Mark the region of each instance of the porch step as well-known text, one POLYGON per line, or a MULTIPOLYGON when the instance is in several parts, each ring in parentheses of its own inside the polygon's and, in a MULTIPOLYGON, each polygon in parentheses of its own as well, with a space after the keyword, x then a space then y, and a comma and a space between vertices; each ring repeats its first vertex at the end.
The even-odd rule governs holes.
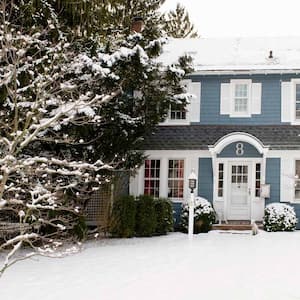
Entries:
MULTIPOLYGON (((212 230, 238 230, 236 231, 243 230, 252 230, 252 226, 249 221, 233 221, 235 222, 228 221, 228 223, 217 224, 213 224, 212 226, 212 230)), ((259 229, 263 229, 263 224, 260 222, 256 222, 257 225, 259 229)))

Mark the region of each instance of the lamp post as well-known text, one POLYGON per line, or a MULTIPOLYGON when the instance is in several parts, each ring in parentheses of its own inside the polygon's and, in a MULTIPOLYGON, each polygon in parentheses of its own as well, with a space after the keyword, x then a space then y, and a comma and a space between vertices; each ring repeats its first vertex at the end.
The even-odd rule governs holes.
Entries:
POLYGON ((188 178, 190 191, 190 198, 188 203, 189 205, 189 219, 188 230, 188 234, 189 240, 192 240, 193 238, 194 217, 194 189, 196 188, 197 178, 193 168, 192 171, 189 176, 188 178))

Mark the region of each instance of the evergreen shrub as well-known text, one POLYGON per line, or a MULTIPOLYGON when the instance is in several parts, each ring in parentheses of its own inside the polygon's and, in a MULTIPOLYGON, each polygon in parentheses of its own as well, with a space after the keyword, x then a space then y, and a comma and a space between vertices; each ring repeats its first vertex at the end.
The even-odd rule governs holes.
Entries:
POLYGON ((155 234, 158 235, 163 235, 167 234, 167 232, 173 231, 174 222, 173 217, 173 209, 171 201, 167 199, 161 198, 159 198, 154 200, 154 204, 156 217, 156 223, 155 234))
MULTIPOLYGON (((203 198, 199 197, 195 197, 194 216, 194 233, 208 232, 211 229, 212 225, 216 220, 216 214, 210 202, 203 198)), ((187 203, 186 203, 182 205, 181 218, 181 228, 183 232, 187 232, 188 230, 189 211, 189 207, 187 203)))
POLYGON ((296 225, 298 221, 293 207, 289 205, 281 203, 272 203, 268 205, 267 205, 264 212, 263 224, 266 231, 270 232, 279 231, 292 231, 296 229, 296 225))
POLYGON ((118 198, 114 201, 111 220, 110 231, 113 237, 128 238, 133 237, 135 233, 135 227, 136 209, 135 198, 132 196, 127 196, 127 195, 118 198))
POLYGON ((136 206, 136 236, 142 237, 146 237, 153 236, 157 227, 157 221, 154 200, 152 196, 145 195, 141 195, 137 197, 136 206))

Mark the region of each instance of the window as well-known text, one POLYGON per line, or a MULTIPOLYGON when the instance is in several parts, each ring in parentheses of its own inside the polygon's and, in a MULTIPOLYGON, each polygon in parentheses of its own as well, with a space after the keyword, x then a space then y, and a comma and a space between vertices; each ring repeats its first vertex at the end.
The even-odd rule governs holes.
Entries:
POLYGON ((296 160, 295 165, 295 199, 300 200, 300 160, 296 160))
POLYGON ((224 164, 222 163, 219 164, 218 173, 218 197, 223 197, 224 180, 224 164))
POLYGON ((261 180, 261 164, 258 163, 259 164, 256 164, 255 182, 255 197, 260 197, 261 180))
POLYGON ((249 99, 249 89, 247 88, 250 86, 246 83, 236 83, 234 86, 234 98, 233 109, 234 113, 241 114, 246 114, 248 113, 249 99))
POLYGON ((300 120, 300 84, 295 84, 295 102, 296 116, 296 120, 300 120))
POLYGON ((170 119, 173 120, 186 120, 186 112, 185 108, 181 105, 172 104, 170 110, 170 119))
POLYGON ((182 199, 184 194, 184 160, 169 160, 168 173, 168 196, 169 198, 173 198, 182 199))
POLYGON ((160 182, 160 160, 156 160, 148 159, 150 160, 145 160, 145 164, 144 183, 144 194, 153 196, 157 198, 159 197, 160 188, 159 190, 160 182))

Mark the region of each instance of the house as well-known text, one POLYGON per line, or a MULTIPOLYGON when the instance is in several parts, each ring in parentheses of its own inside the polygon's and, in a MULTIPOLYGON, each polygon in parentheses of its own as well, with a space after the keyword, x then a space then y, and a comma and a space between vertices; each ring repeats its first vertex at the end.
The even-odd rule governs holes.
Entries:
POLYGON ((196 195, 206 198, 213 204, 219 220, 262 220, 265 206, 272 202, 284 202, 293 206, 300 218, 300 37, 288 38, 239 38, 172 40, 166 47, 161 59, 169 63, 173 62, 178 55, 188 54, 194 58, 194 72, 188 75, 183 83, 194 97, 184 111, 171 106, 168 119, 156 129, 154 133, 146 138, 143 147, 147 156, 144 164, 130 183, 130 193, 134 195, 149 194, 159 197, 166 197, 172 200, 178 220, 181 204, 189 198, 188 177, 193 168, 198 179, 196 195))

